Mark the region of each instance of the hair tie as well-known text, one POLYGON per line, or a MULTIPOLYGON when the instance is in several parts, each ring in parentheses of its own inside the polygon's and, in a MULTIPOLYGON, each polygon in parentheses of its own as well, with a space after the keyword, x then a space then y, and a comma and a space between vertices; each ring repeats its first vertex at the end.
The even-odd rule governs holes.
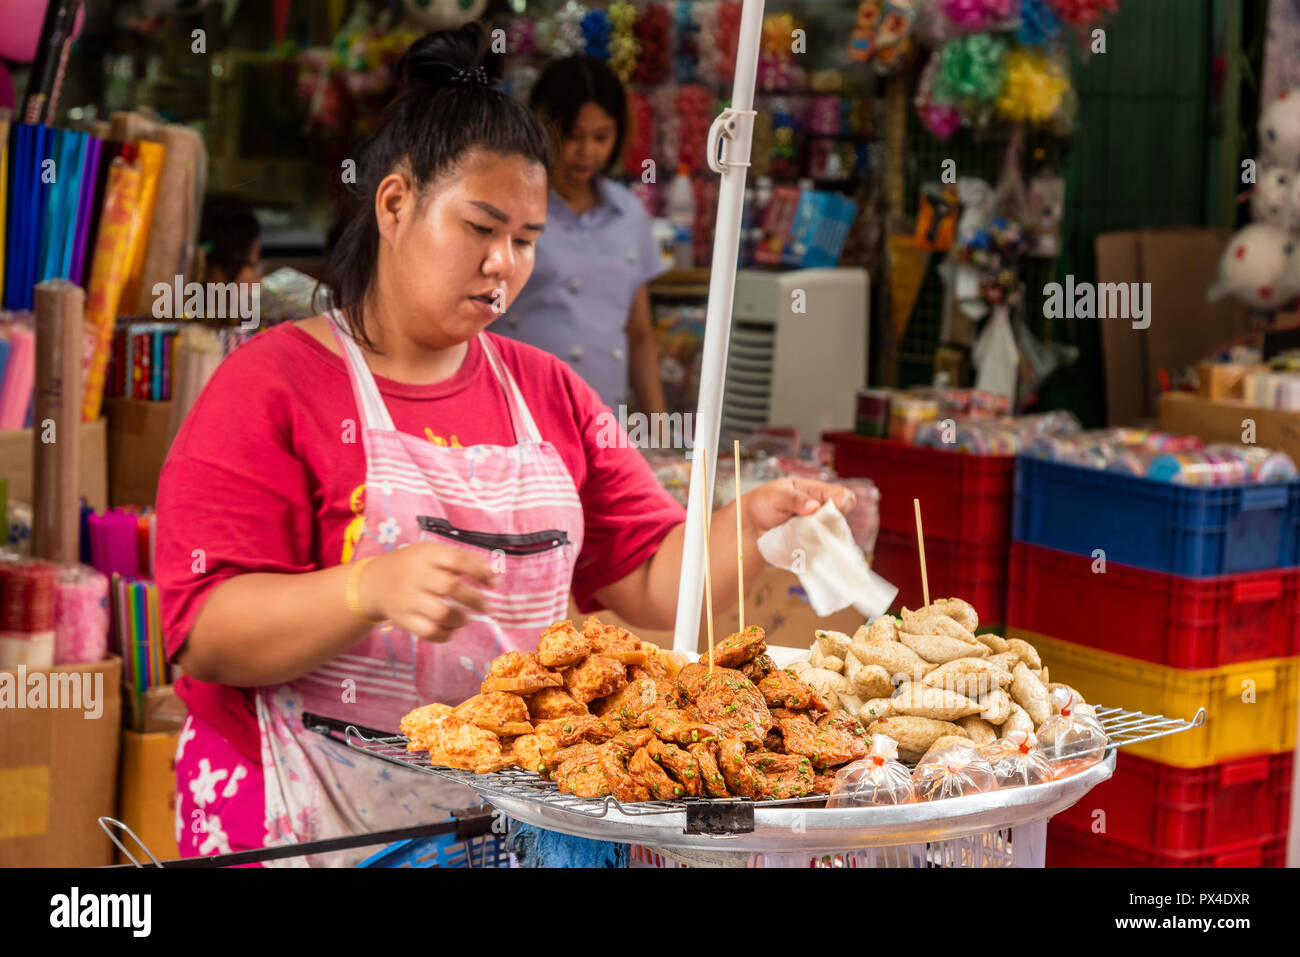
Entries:
POLYGON ((472 69, 458 69, 450 76, 450 82, 460 84, 474 84, 486 86, 492 86, 485 67, 479 66, 472 69))

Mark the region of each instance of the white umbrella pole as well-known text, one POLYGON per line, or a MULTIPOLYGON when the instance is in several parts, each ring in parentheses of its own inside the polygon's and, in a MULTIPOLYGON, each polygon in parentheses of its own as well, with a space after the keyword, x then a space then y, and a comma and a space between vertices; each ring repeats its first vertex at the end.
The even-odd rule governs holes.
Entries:
POLYGON ((747 171, 750 158, 754 117, 753 102, 765 0, 743 0, 731 106, 714 121, 709 134, 709 163, 714 172, 721 174, 697 409, 693 432, 694 442, 693 472, 702 469, 700 448, 712 450, 703 463, 705 482, 690 482, 690 487, 673 649, 682 652, 697 651, 703 590, 704 518, 711 509, 721 419, 722 403, 747 171))

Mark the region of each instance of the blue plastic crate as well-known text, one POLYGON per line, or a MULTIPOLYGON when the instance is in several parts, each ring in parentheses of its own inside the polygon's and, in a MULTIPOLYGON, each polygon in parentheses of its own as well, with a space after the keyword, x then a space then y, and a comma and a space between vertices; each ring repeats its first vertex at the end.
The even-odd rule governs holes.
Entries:
POLYGON ((405 840, 392 844, 356 865, 360 868, 448 868, 455 869, 478 868, 510 868, 510 855, 506 849, 504 836, 486 835, 461 841, 456 840, 455 835, 440 835, 435 837, 405 840))
POLYGON ((1106 560, 1175 575, 1203 577, 1300 565, 1300 482, 1206 487, 1191 487, 1022 456, 1016 462, 1013 539, 1081 555, 1104 549, 1106 560))

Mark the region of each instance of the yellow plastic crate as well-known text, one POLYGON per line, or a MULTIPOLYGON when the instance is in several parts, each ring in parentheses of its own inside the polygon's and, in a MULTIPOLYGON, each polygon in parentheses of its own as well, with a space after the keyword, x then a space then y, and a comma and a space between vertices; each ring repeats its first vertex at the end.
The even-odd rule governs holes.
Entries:
POLYGON ((1181 670, 1094 649, 1020 629, 1008 628, 1006 636, 1022 638, 1037 647, 1052 680, 1072 685, 1091 703, 1190 720, 1202 706, 1207 712, 1203 727, 1125 747, 1141 757, 1180 767, 1200 767, 1254 754, 1290 752, 1296 745, 1298 694, 1300 690, 1300 658, 1273 658, 1232 664, 1213 669, 1181 670))

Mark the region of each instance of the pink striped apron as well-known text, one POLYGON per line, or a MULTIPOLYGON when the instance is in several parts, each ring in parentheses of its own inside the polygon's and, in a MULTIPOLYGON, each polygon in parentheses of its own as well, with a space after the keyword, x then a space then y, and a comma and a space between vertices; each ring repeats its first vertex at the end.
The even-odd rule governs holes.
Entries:
MULTIPOLYGON (((540 435, 514 379, 484 334, 476 340, 504 393, 516 439, 514 446, 442 447, 396 429, 356 342, 340 328, 336 314, 334 330, 347 365, 360 415, 366 459, 365 526, 351 561, 384 554, 412 542, 439 541, 482 552, 500 576, 488 593, 486 614, 474 616, 445 643, 425 642, 394 626, 378 626, 350 650, 302 678, 256 691, 269 843, 297 842, 412 825, 445 817, 444 810, 478 803, 472 792, 430 776, 360 756, 303 728, 300 713, 307 711, 394 733, 402 716, 413 708, 436 701, 455 704, 477 693, 489 661, 507 650, 534 650, 541 629, 566 615, 574 564, 583 540, 583 514, 577 491, 560 455, 540 435)), ((290 859, 285 865, 356 863, 375 849, 363 848, 320 860, 290 859)))

